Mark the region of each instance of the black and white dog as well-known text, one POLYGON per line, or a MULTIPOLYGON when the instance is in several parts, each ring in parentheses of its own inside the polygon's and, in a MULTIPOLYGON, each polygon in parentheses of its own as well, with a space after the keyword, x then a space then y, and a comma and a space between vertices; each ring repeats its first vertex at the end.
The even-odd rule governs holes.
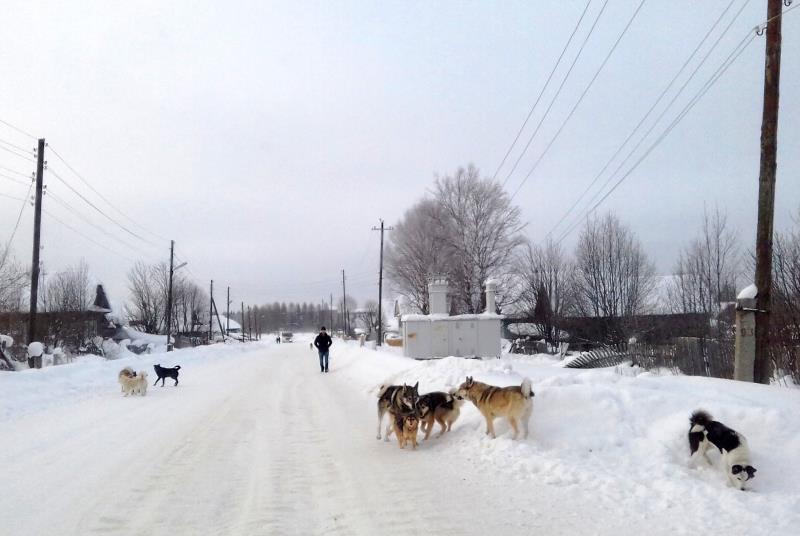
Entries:
POLYGON ((178 384, 178 378, 180 366, 172 367, 161 367, 159 363, 153 366, 157 376, 157 378, 153 386, 157 385, 158 381, 162 381, 162 388, 164 385, 166 378, 170 378, 175 381, 174 385, 177 386, 178 384))
POLYGON ((690 429, 688 435, 691 456, 693 461, 700 455, 710 464, 712 464, 706 452, 711 444, 720 450, 722 467, 726 474, 729 485, 744 491, 746 482, 753 478, 757 470, 750 464, 750 454, 745 437, 732 429, 713 419, 709 413, 703 410, 697 410, 690 416, 690 429))

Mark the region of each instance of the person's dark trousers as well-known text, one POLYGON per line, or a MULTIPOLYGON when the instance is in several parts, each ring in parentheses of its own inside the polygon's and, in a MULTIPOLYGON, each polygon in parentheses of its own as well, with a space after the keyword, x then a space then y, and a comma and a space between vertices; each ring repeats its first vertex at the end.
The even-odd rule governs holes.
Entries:
POLYGON ((328 372, 329 351, 321 351, 320 349, 319 354, 321 372, 328 372))

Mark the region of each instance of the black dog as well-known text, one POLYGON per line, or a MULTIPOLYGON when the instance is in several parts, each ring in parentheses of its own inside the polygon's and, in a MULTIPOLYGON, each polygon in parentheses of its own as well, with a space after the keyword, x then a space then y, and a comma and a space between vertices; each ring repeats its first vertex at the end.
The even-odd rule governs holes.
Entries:
POLYGON ((153 386, 157 385, 158 381, 161 380, 162 382, 162 387, 164 386, 165 380, 168 377, 175 380, 175 386, 179 385, 178 384, 178 377, 180 366, 170 368, 166 367, 161 367, 160 364, 155 364, 154 368, 157 378, 153 386))

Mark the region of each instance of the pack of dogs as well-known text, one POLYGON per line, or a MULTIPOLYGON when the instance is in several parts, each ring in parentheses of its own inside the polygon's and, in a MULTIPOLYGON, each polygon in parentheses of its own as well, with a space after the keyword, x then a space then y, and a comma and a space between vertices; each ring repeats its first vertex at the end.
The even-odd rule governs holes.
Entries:
MULTIPOLYGON (((485 419, 486 427, 485 433, 495 439, 494 421, 498 418, 505 418, 512 429, 512 439, 527 438, 529 433, 529 422, 533 412, 534 393, 529 379, 525 378, 519 386, 500 387, 480 382, 468 376, 460 386, 447 392, 435 391, 419 395, 419 381, 413 385, 381 385, 378 390, 377 412, 378 416, 377 438, 388 442, 392 433, 396 436, 400 449, 404 449, 410 443, 413 450, 417 448, 419 430, 424 434, 424 440, 429 439, 436 422, 440 427, 437 438, 450 430, 460 415, 460 410, 465 400, 470 401, 485 419), (384 418, 388 413, 389 421, 382 437, 381 430, 384 418)), ((710 448, 716 448, 720 454, 720 465, 730 486, 745 491, 748 482, 753 479, 756 471, 752 464, 746 439, 742 434, 715 420, 704 409, 691 413, 688 437, 691 464, 701 459, 709 465, 713 465, 707 453, 710 448)))
MULTIPOLYGON (((118 373, 118 380, 121 386, 121 390, 124 396, 136 395, 145 396, 147 392, 148 382, 148 375, 146 371, 142 370, 137 373, 132 367, 125 367, 118 373)), ((181 366, 169 367, 163 367, 159 364, 155 364, 154 368, 157 378, 153 386, 157 385, 158 381, 162 381, 162 388, 167 377, 174 380, 174 386, 178 386, 178 377, 181 366)))

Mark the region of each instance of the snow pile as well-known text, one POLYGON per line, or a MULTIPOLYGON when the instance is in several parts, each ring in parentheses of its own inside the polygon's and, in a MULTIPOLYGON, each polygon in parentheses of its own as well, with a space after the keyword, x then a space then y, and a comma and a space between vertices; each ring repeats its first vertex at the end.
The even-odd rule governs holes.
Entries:
POLYGON ((230 359, 248 352, 261 350, 272 343, 268 341, 261 343, 213 345, 178 350, 168 353, 138 355, 131 352, 123 345, 114 345, 117 357, 113 360, 93 355, 76 356, 73 363, 54 367, 16 371, 0 371, 0 422, 18 416, 74 402, 78 400, 94 399, 101 400, 120 391, 116 376, 120 370, 128 365, 136 371, 146 370, 151 377, 154 363, 164 366, 182 365, 185 370, 187 363, 199 366, 215 360, 230 359))
POLYGON ((756 299, 758 292, 758 290, 755 284, 751 284, 743 289, 737 296, 737 300, 748 299, 756 299))
MULTIPOLYGON (((519 385, 524 377, 532 379, 535 396, 530 438, 512 442, 510 426, 501 418, 494 423, 499 437, 495 441, 484 435, 485 422, 471 403, 466 403, 452 433, 438 440, 456 448, 476 463, 492 465, 498 473, 530 482, 532 491, 538 486, 575 487, 575 494, 607 502, 611 508, 645 512, 654 508, 675 513, 675 530, 707 531, 736 533, 742 527, 758 527, 765 534, 795 534, 800 523, 800 466, 794 462, 800 443, 800 390, 705 378, 667 375, 661 376, 623 365, 612 369, 567 370, 549 356, 508 356, 495 360, 474 360, 449 357, 441 360, 413 361, 382 352, 372 352, 351 346, 332 349, 332 366, 361 388, 369 403, 374 403, 378 384, 420 382, 420 393, 457 387, 468 376, 498 386, 519 385), (689 414, 697 408, 707 409, 716 418, 747 436, 758 473, 753 483, 754 493, 743 493, 728 487, 719 467, 689 467, 687 438, 689 414)), ((422 448, 438 448, 433 440, 422 448)))

